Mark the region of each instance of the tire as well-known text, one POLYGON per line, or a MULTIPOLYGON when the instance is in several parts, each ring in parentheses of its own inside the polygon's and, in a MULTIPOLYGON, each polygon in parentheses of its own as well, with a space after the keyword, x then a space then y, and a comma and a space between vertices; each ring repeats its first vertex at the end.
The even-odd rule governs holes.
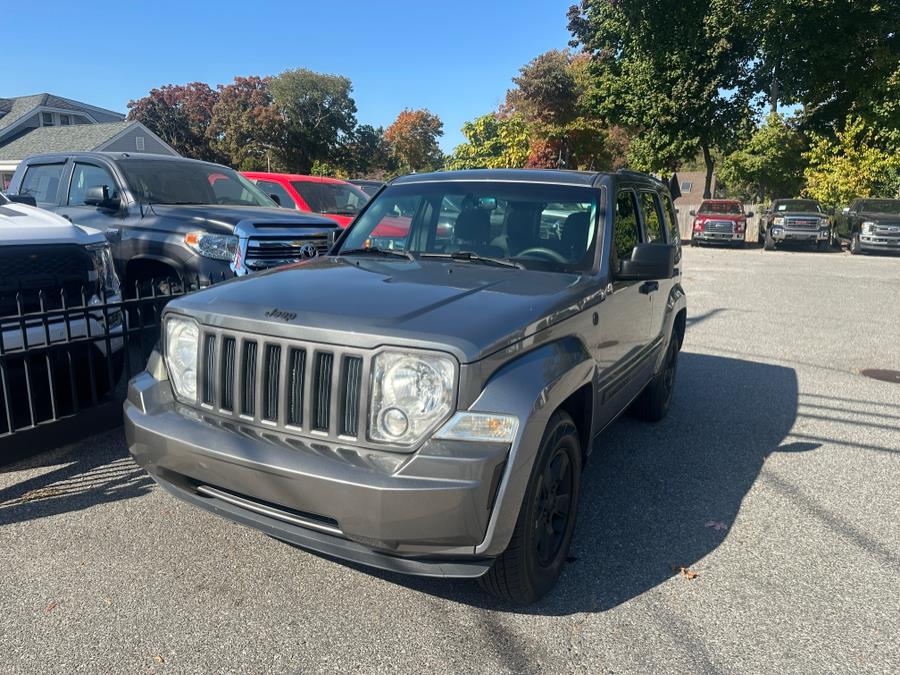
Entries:
POLYGON ((646 387, 634 403, 631 411, 635 417, 648 422, 658 422, 665 418, 669 410, 673 395, 678 363, 679 347, 677 335, 673 334, 670 340, 663 366, 646 387))
POLYGON ((698 244, 695 238, 693 236, 690 241, 690 246, 693 247, 697 247, 698 245, 698 244))
POLYGON ((732 247, 738 249, 743 249, 745 246, 745 241, 741 240, 737 241, 732 242, 732 247))
POLYGON ((582 450, 577 429, 572 419, 566 412, 558 410, 551 416, 542 438, 522 504, 515 529, 506 551, 496 559, 486 574, 479 578, 479 585, 489 593, 516 604, 524 605, 533 603, 553 588, 566 562, 577 515, 582 465, 582 450))
POLYGON ((818 252, 822 252, 826 251, 829 247, 829 242, 825 241, 818 241, 816 245, 816 249, 818 252))
POLYGON ((775 250, 775 245, 776 247, 775 241, 772 236, 770 230, 766 230, 765 234, 764 245, 764 250, 769 251, 775 250))
POLYGON ((851 233, 849 248, 849 250, 852 255, 857 255, 862 253, 862 249, 860 240, 860 236, 858 232, 851 233))

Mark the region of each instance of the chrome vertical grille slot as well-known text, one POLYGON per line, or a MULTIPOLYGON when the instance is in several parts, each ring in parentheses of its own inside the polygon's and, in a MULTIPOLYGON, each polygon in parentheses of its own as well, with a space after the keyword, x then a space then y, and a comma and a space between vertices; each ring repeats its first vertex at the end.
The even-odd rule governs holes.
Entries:
POLYGON ((319 431, 328 431, 331 417, 330 403, 332 388, 332 374, 334 357, 332 353, 326 352, 316 352, 313 406, 313 429, 319 431))
POLYGON ((344 358, 343 363, 341 383, 341 415, 340 434, 354 437, 358 435, 360 393, 362 382, 362 358, 349 356, 344 358))
POLYGON ((219 399, 221 408, 226 411, 232 412, 234 408, 235 360, 235 354, 236 342, 234 337, 227 337, 223 340, 221 361, 220 394, 219 399))
POLYGON ((296 427, 303 427, 304 388, 306 359, 306 353, 304 349, 290 348, 287 389, 288 394, 287 407, 287 424, 296 427))
POLYGON ((281 358, 281 349, 280 345, 267 344, 265 349, 264 378, 263 389, 264 393, 262 419, 269 421, 277 421, 279 405, 278 405, 280 386, 280 379, 279 375, 281 358))
POLYGON ((257 343, 254 341, 245 340, 243 344, 241 360, 241 391, 240 408, 241 414, 250 417, 255 417, 256 413, 256 391, 257 343))

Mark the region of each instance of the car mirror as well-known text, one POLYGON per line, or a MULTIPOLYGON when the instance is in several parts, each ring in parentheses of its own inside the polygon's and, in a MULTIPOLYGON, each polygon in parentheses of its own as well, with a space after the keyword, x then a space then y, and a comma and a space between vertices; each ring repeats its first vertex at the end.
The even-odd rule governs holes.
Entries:
POLYGON ((100 186, 92 186, 87 189, 84 199, 84 203, 89 206, 93 206, 104 209, 115 210, 119 208, 120 200, 109 196, 109 188, 105 185, 100 186))
POLYGON ((748 218, 752 218, 754 217, 754 213, 753 211, 749 211, 746 213, 746 217, 748 218))
POLYGON ((6 195, 8 200, 15 203, 19 203, 35 207, 37 207, 37 203, 36 198, 32 195, 6 195))
POLYGON ((621 261, 620 272, 614 276, 620 280, 634 280, 634 281, 671 278, 674 270, 676 247, 671 245, 658 243, 642 243, 635 246, 629 259, 621 261))
POLYGON ((845 215, 845 216, 850 214, 850 208, 848 207, 844 207, 842 210, 843 215, 845 215))
POLYGON ((283 205, 282 204, 280 197, 276 194, 272 193, 273 194, 269 194, 269 196, 279 207, 283 205))
POLYGON ((689 215, 692 216, 696 216, 696 211, 695 209, 691 209, 689 212, 689 215))

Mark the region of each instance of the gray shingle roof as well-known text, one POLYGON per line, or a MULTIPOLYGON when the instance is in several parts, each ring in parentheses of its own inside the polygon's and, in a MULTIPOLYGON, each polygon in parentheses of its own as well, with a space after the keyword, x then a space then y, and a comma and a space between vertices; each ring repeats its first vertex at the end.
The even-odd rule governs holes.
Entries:
POLYGON ((33 95, 0 99, 0 129, 7 127, 17 120, 30 113, 40 106, 84 112, 102 122, 122 119, 124 115, 103 109, 90 108, 84 104, 47 93, 33 95))
POLYGON ((95 124, 86 124, 67 126, 39 127, 5 145, 0 147, 0 160, 20 160, 32 154, 59 152, 91 151, 99 147, 131 126, 139 123, 130 121, 95 124))

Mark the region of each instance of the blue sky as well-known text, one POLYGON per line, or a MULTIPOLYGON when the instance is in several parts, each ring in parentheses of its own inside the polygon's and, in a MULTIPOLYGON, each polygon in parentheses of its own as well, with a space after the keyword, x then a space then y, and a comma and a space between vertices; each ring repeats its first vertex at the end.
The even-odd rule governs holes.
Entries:
POLYGON ((440 143, 447 152, 464 139, 459 130, 464 122, 498 107, 520 66, 550 48, 564 48, 568 41, 566 11, 575 0, 456 0, 452 2, 431 0, 282 2, 139 1, 64 2, 45 0, 38 9, 30 2, 7 2, 0 23, 6 61, 0 79, 0 97, 49 92, 126 113, 127 102, 162 84, 201 81, 214 85, 231 81, 234 75, 273 75, 298 66, 351 78, 360 122, 387 126, 404 107, 426 107, 444 120, 445 136, 440 143))

